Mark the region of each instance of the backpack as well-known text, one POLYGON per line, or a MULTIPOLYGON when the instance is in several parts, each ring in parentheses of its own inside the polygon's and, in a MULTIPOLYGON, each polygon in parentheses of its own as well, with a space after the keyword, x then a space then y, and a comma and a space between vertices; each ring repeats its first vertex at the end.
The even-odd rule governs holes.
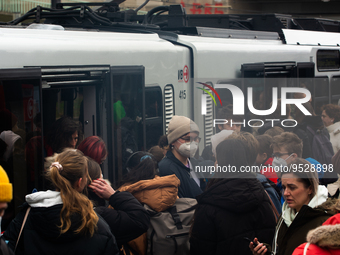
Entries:
POLYGON ((316 133, 311 127, 307 126, 308 131, 313 135, 312 146, 312 157, 320 163, 329 165, 331 164, 331 160, 334 154, 333 148, 331 143, 329 139, 326 135, 322 134, 320 130, 316 130, 318 131, 316 133))
POLYGON ((188 198, 178 198, 174 205, 162 212, 157 212, 151 209, 148 205, 143 205, 150 214, 150 226, 147 232, 147 238, 148 242, 147 253, 149 255, 160 255, 158 254, 167 255, 186 255, 190 253, 189 234, 195 210, 197 203, 196 199, 188 198))

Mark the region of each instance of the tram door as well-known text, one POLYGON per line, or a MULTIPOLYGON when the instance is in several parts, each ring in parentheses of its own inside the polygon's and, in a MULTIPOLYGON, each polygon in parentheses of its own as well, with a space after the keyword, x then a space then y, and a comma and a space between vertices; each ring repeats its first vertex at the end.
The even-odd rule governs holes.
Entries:
POLYGON ((44 126, 47 131, 54 122, 63 116, 69 116, 80 123, 83 131, 78 143, 85 138, 95 135, 100 136, 104 141, 107 147, 108 154, 107 158, 101 165, 104 177, 115 183, 122 178, 123 172, 127 158, 136 151, 145 149, 145 143, 144 76, 144 67, 140 66, 58 66, 54 67, 42 67, 43 95, 43 108, 49 110, 44 112, 44 126))
MULTIPOLYGON (((33 151, 29 147, 25 154, 25 148, 27 140, 40 132, 36 117, 41 111, 41 73, 39 68, 32 68, 28 69, 0 69, 0 164, 6 172, 13 187, 13 199, 8 208, 2 222, 2 230, 5 230, 10 221, 20 209, 19 207, 24 201, 25 195, 33 190, 29 190, 29 183, 38 183, 38 174, 34 167, 34 163, 38 160, 37 155, 42 152, 33 151), (28 154, 31 161, 26 161, 28 154)), ((38 138, 34 142, 42 144, 42 140, 38 138)))

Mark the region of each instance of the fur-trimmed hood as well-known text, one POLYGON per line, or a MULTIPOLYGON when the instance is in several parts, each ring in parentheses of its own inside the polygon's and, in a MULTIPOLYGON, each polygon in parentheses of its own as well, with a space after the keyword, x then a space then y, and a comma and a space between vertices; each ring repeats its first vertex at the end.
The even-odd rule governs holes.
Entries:
POLYGON ((340 249, 340 215, 339 213, 333 216, 323 223, 323 225, 317 228, 310 231, 307 235, 307 242, 312 243, 310 244, 315 244, 323 248, 338 249, 340 249))
POLYGON ((309 232, 307 236, 307 242, 318 245, 319 246, 324 248, 339 249, 340 249, 340 224, 335 224, 337 225, 324 225, 310 231, 309 232))
POLYGON ((340 214, 338 213, 327 220, 320 226, 314 229, 309 231, 306 238, 308 243, 304 243, 297 247, 294 251, 292 255, 340 255, 340 214))

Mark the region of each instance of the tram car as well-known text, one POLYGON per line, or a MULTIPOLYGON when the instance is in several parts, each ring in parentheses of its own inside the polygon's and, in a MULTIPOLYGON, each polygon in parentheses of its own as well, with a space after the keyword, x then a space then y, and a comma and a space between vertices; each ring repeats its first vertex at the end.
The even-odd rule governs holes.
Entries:
MULTIPOLYGON (((57 9, 35 8, 19 19, 0 25, 0 105, 16 116, 18 127, 27 134, 36 128, 34 121, 35 116, 40 115, 42 134, 60 117, 66 115, 81 122, 84 137, 95 135, 101 136, 107 145, 108 155, 102 167, 104 176, 114 183, 122 178, 127 139, 135 141, 136 150, 146 150, 157 144, 159 137, 167 132, 167 126, 173 115, 183 115, 195 120, 201 131, 200 151, 210 143, 210 138, 216 131, 213 124, 218 108, 234 102, 229 90, 216 90, 221 98, 222 106, 217 99, 216 106, 212 97, 206 97, 204 114, 202 114, 202 90, 202 82, 213 87, 217 84, 232 84, 240 88, 246 96, 248 87, 253 87, 253 100, 265 100, 264 105, 269 108, 271 100, 271 87, 305 87, 311 92, 313 105, 317 112, 323 104, 333 103, 337 105, 340 98, 340 72, 339 55, 340 45, 339 23, 335 21, 312 19, 297 19, 287 15, 272 14, 260 15, 187 15, 181 5, 157 7, 145 15, 137 15, 138 10, 120 11, 118 5, 112 2, 103 4, 94 10, 85 4, 58 4, 57 9), (270 93, 261 99, 260 94, 270 93)), ((33 177, 17 159, 12 164, 16 202, 19 206, 27 192, 27 180, 33 177)), ((44 184, 41 180, 41 169, 36 167, 33 182, 36 189, 44 189, 44 184)), ((45 161, 42 157, 34 160, 41 162, 45 161)))

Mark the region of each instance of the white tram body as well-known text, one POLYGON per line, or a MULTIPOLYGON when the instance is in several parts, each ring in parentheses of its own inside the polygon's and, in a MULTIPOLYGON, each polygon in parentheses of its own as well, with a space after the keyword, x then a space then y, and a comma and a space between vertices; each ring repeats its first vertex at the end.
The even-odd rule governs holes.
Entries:
POLYGON ((271 72, 272 67, 267 70, 267 66, 281 67, 279 77, 285 76, 287 66, 296 70, 301 62, 313 74, 309 78, 321 77, 323 82, 321 90, 325 90, 324 95, 317 100, 318 95, 313 95, 315 102, 328 103, 336 102, 340 97, 338 75, 340 78, 339 59, 340 33, 307 31, 283 29, 284 40, 275 32, 264 32, 221 29, 214 30, 219 36, 213 34, 209 37, 210 30, 204 30, 200 36, 180 35, 164 35, 157 33, 117 32, 108 32, 91 29, 76 29, 59 27, 52 25, 42 25, 37 27, 11 27, 1 26, 0 31, 0 79, 3 87, 10 86, 11 81, 18 80, 22 81, 36 79, 32 95, 34 102, 30 107, 19 106, 31 111, 29 118, 20 117, 22 111, 15 105, 15 101, 5 103, 12 106, 10 110, 19 116, 19 123, 33 128, 32 119, 37 112, 42 111, 45 119, 52 115, 54 119, 67 112, 56 113, 56 104, 60 106, 63 99, 73 100, 62 91, 74 90, 72 96, 81 95, 83 104, 80 108, 83 113, 78 113, 78 117, 83 123, 85 136, 100 135, 108 145, 109 156, 104 168, 104 175, 113 181, 121 178, 122 163, 117 162, 117 156, 122 143, 115 130, 118 124, 112 119, 114 103, 119 100, 131 105, 125 108, 126 116, 130 111, 132 120, 136 122, 134 128, 140 139, 138 143, 139 149, 148 149, 157 143, 159 136, 166 133, 168 123, 173 115, 184 115, 194 120, 200 127, 202 140, 199 149, 210 143, 210 138, 215 132, 211 120, 216 117, 216 110, 210 101, 211 110, 204 117, 201 113, 201 99, 202 91, 197 89, 197 80, 212 84, 227 82, 240 79, 244 76, 245 65, 255 65, 261 63, 266 72, 271 72), (157 113, 148 114, 148 106, 157 108, 157 113), (334 56, 327 63, 327 56, 334 56), (114 86, 120 82, 119 89, 114 86), (134 87, 136 83, 140 83, 139 87, 134 87), (152 128, 159 127, 157 131, 152 128), (49 99, 52 94, 54 99, 49 99))

